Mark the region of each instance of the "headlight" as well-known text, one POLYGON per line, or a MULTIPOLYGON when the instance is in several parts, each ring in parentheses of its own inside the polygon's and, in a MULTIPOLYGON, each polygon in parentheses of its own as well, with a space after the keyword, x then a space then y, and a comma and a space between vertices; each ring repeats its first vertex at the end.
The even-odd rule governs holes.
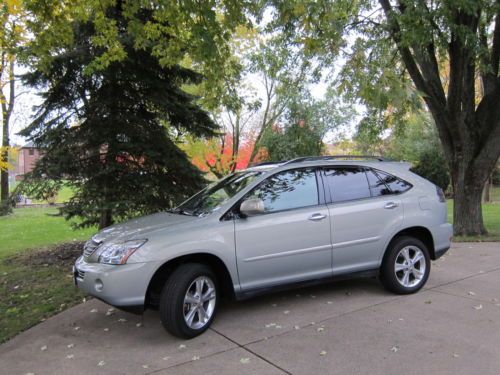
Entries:
POLYGON ((100 246, 99 252, 99 256, 98 260, 100 263, 111 264, 125 264, 128 258, 140 247, 148 240, 142 239, 140 240, 132 240, 119 243, 114 243, 104 244, 100 246))

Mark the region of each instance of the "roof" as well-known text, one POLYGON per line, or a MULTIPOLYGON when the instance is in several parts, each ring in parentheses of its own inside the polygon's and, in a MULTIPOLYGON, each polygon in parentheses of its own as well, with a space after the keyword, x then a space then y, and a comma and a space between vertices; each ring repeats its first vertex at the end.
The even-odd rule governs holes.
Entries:
POLYGON ((24 148, 37 148, 33 142, 29 142, 27 143, 21 147, 21 149, 24 148))
POLYGON ((395 167, 398 169, 404 169, 408 170, 411 166, 410 163, 391 160, 381 156, 361 155, 332 155, 330 156, 325 156, 303 157, 292 159, 287 161, 271 162, 265 162, 251 166, 246 170, 270 170, 278 168, 283 169, 288 169, 293 166, 309 166, 342 165, 360 165, 369 166, 375 168, 384 164, 384 168, 389 167, 395 167))

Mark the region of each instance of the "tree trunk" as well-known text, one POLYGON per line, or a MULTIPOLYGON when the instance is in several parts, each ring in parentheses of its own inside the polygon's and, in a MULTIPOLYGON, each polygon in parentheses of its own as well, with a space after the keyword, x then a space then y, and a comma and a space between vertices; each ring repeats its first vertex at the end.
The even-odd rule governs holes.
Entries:
POLYGON ((111 225, 112 223, 112 213, 110 209, 106 209, 101 212, 101 213, 99 225, 99 230, 103 229, 111 225))
POLYGON ((490 175, 484 187, 483 194, 483 203, 490 203, 492 200, 491 196, 492 180, 492 175, 490 175))
POLYGON ((462 159, 455 158, 451 166, 451 174, 453 187, 454 199, 453 224, 455 236, 466 236, 483 235, 488 234, 483 222, 482 209, 482 196, 484 184, 490 171, 485 171, 475 167, 477 160, 467 163, 462 159))

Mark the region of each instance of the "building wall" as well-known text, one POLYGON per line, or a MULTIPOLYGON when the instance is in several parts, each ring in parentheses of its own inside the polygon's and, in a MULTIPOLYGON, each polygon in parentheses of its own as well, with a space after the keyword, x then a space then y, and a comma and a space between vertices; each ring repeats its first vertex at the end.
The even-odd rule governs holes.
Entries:
POLYGON ((41 155, 38 149, 31 147, 27 148, 24 147, 19 150, 18 158, 18 162, 15 168, 17 180, 21 176, 32 171, 36 162, 40 159, 41 155))

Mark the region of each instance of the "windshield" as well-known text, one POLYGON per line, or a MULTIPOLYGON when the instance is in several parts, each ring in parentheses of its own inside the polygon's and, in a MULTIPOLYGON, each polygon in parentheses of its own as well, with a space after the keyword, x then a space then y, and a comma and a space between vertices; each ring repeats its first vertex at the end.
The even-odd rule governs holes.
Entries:
POLYGON ((186 201, 173 211, 183 214, 197 216, 204 216, 218 210, 221 206, 251 183, 256 178, 264 173, 263 171, 247 171, 232 174, 210 185, 186 201))

